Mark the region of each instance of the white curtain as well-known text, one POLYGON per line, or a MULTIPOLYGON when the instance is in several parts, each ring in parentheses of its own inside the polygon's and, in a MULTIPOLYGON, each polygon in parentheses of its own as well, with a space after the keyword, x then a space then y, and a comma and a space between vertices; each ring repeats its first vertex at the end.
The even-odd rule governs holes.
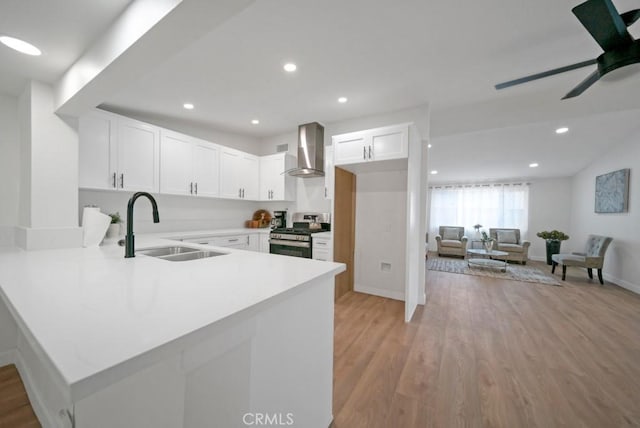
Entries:
POLYGON ((439 226, 465 226, 465 234, 471 238, 476 236, 474 225, 481 224, 488 234, 489 228, 518 228, 521 232, 521 239, 528 239, 528 217, 529 185, 524 183, 516 184, 500 184, 430 187, 431 196, 429 237, 431 242, 438 233, 439 226))

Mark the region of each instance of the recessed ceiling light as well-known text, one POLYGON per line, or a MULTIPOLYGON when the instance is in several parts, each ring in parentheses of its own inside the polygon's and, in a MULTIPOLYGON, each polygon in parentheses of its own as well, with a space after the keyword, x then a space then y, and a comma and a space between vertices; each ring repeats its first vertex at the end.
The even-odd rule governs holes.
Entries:
POLYGON ((339 97, 338 100, 339 103, 345 103, 349 100, 345 97, 339 97))
POLYGON ((533 163, 529 164, 530 169, 531 168, 535 168, 539 166, 539 164, 537 163, 533 163))
POLYGON ((21 53, 33 56, 37 56, 41 55, 41 50, 29 43, 19 39, 7 36, 0 36, 0 42, 9 47, 21 53))
POLYGON ((428 144, 428 146, 426 147, 431 148, 432 146, 432 144, 428 144))
POLYGON ((558 128, 554 131, 558 134, 562 134, 568 132, 569 128, 565 127, 561 127, 559 128, 558 128))
POLYGON ((437 170, 433 170, 429 173, 433 175, 439 174, 438 173, 438 171, 437 170))
POLYGON ((297 67, 296 64, 292 63, 286 63, 283 67, 285 71, 290 72, 292 72, 296 71, 297 67))
POLYGON ((183 107, 188 110, 190 110, 194 109, 194 105, 191 103, 187 103, 183 104, 183 107))
POLYGON ((261 122, 257 119, 253 119, 252 121, 251 119, 251 123, 254 125, 257 125, 261 122))

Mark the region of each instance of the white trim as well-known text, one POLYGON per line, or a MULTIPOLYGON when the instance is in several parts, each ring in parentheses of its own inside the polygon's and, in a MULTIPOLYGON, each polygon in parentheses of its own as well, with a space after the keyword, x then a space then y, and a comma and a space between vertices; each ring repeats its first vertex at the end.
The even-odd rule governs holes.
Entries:
POLYGON ((420 298, 419 303, 421 305, 425 305, 426 303, 426 293, 423 293, 420 298))
MULTIPOLYGON (((607 273, 603 273, 603 277, 606 281, 611 283, 626 289, 640 295, 640 284, 634 284, 630 282, 616 277, 607 273)), ((605 286, 607 284, 605 281, 605 286)))
POLYGON ((405 297, 404 291, 398 290, 391 290, 373 287, 362 286, 358 284, 354 284, 354 291, 362 293, 369 294, 401 301, 404 301, 405 297))

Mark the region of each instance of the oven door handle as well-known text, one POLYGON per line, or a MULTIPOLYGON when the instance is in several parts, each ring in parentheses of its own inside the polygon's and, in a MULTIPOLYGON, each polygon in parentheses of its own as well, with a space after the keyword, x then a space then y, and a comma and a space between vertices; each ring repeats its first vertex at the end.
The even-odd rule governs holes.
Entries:
POLYGON ((270 239, 270 244, 277 245, 287 246, 291 247, 310 248, 310 243, 308 242, 296 241, 290 240, 270 239))

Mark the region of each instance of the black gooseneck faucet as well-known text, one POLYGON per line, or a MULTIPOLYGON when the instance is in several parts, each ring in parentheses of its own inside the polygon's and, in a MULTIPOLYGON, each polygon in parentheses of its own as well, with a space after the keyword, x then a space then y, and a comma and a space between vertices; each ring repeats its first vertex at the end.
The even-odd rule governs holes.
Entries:
POLYGON ((128 200, 127 215, 127 233, 125 239, 125 258, 135 257, 135 248, 133 228, 133 223, 134 203, 138 198, 143 196, 149 199, 152 205, 153 223, 159 223, 159 217, 157 204, 153 196, 146 192, 137 192, 128 200))

